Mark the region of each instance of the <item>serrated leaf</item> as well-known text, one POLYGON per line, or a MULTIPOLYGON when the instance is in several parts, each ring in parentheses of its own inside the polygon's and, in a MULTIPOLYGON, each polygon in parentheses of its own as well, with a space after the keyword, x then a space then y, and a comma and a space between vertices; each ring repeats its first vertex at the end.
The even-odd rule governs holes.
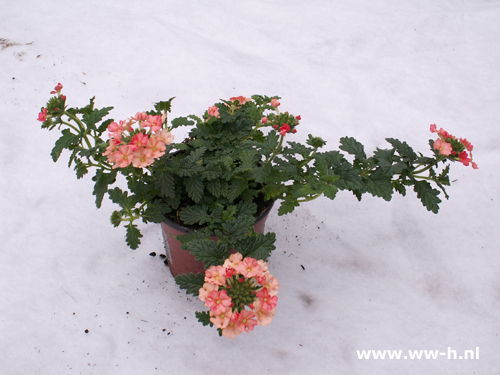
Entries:
POLYGON ((203 273, 199 273, 195 274, 191 273, 189 275, 185 274, 179 275, 174 278, 176 282, 180 288, 186 290, 186 293, 191 294, 194 296, 198 296, 199 292, 199 289, 203 287, 204 281, 204 277, 205 277, 203 273))
POLYGON ((249 216, 254 216, 257 211, 257 204, 252 202, 253 201, 243 201, 239 202, 236 208, 235 216, 240 216, 244 215, 249 216))
POLYGON ((75 166, 74 170, 76 171, 76 175, 79 180, 81 178, 88 173, 88 169, 86 165, 79 160, 77 159, 75 159, 75 166))
POLYGON ((103 117, 104 117, 109 114, 109 112, 114 108, 112 107, 104 107, 106 108, 92 110, 92 112, 88 113, 84 113, 82 117, 82 121, 86 124, 88 128, 95 128, 95 124, 101 121, 103 117))
POLYGON ((310 133, 306 142, 306 143, 311 146, 317 149, 323 147, 325 144, 326 146, 326 141, 319 137, 313 137, 310 133))
POLYGON ((167 101, 161 101, 154 104, 155 109, 156 109, 158 113, 162 112, 166 113, 171 111, 171 104, 172 100, 176 97, 172 97, 167 101))
POLYGON ((413 150, 406 142, 402 142, 396 139, 390 138, 386 138, 387 143, 388 142, 395 148, 399 155, 405 158, 409 159, 410 163, 417 159, 417 155, 413 150))
POLYGON ((234 201, 248 186, 248 184, 247 180, 239 179, 235 179, 230 183, 227 195, 227 199, 230 201, 234 201))
POLYGON ((113 189, 108 191, 108 194, 110 198, 113 203, 117 204, 124 209, 128 209, 133 207, 133 205, 127 191, 123 192, 120 188, 116 187, 113 189))
POLYGON ((207 190, 215 197, 219 198, 222 194, 222 186, 221 181, 217 179, 218 180, 212 180, 207 182, 206 185, 207 190))
POLYGON ((65 129, 61 131, 62 135, 55 143, 54 147, 51 152, 52 159, 55 163, 61 155, 63 149, 68 148, 71 146, 78 144, 80 137, 74 134, 69 129, 65 129))
POLYGON ((195 124, 195 122, 194 121, 189 119, 186 117, 179 117, 172 120, 171 123, 172 128, 176 128, 180 126, 190 126, 195 124))
POLYGON ((157 223, 162 223, 165 219, 165 215, 171 210, 168 206, 164 204, 154 203, 150 203, 147 207, 141 214, 142 219, 144 223, 150 222, 157 223))
POLYGON ((93 193, 96 197, 96 207, 100 209, 104 195, 108 190, 108 186, 114 183, 116 179, 116 170, 114 170, 109 173, 104 173, 102 169, 98 169, 95 175, 92 179, 95 183, 93 193))
POLYGON ((135 224, 131 223, 129 223, 126 228, 126 242, 128 246, 132 249, 137 249, 140 243, 141 243, 140 238, 142 238, 143 237, 138 228, 135 224))
POLYGON ((333 200, 335 198, 338 191, 338 190, 337 186, 333 185, 329 185, 324 189, 323 194, 328 198, 333 200))
POLYGON ((283 200, 278 210, 278 215, 280 216, 293 212, 294 208, 299 206, 299 204, 296 200, 286 199, 284 200, 283 200))
POLYGON ((122 220, 122 215, 119 211, 115 210, 111 215, 110 220, 112 224, 114 227, 118 227, 120 224, 122 220))
POLYGON ((251 257, 257 259, 261 259, 267 261, 272 251, 277 247, 275 247, 276 235, 272 232, 268 232, 270 233, 255 235, 257 236, 250 236, 239 242, 237 246, 237 251, 241 253, 245 257, 251 257))
POLYGON ((204 189, 204 185, 202 181, 194 176, 185 179, 184 182, 185 187, 188 194, 191 199, 196 203, 200 201, 203 196, 204 189))
POLYGON ((392 183, 390 179, 384 177, 383 175, 374 173, 366 179, 366 185, 367 191, 373 195, 373 196, 377 196, 382 198, 387 201, 390 201, 392 197, 393 187, 392 183))
POLYGON ((225 221, 222 226, 225 235, 232 239, 237 239, 243 237, 252 231, 255 222, 255 218, 250 215, 241 215, 234 219, 225 221))
POLYGON ((439 192, 437 189, 433 189, 431 185, 426 181, 416 181, 414 185, 414 190, 417 194, 417 196, 421 201, 424 206, 430 211, 434 213, 438 213, 439 209, 439 204, 441 201, 439 197, 438 198, 439 192))
POLYGON ((211 318, 209 312, 205 311, 203 312, 195 312, 195 315, 199 322, 203 324, 203 326, 208 326, 208 324, 211 328, 214 324, 210 321, 210 319, 211 318))
POLYGON ((185 225, 191 225, 196 224, 203 225, 211 221, 211 217, 207 211, 207 206, 201 206, 195 205, 197 206, 190 206, 185 208, 180 211, 180 218, 185 225))
POLYGON ((155 187, 160 190, 160 195, 166 198, 175 198, 175 189, 174 178, 172 174, 162 170, 158 170, 153 174, 155 187))
POLYGON ((350 154, 354 155, 356 159, 360 160, 364 160, 366 159, 366 155, 364 151, 364 146, 359 142, 352 137, 342 137, 340 140, 341 146, 339 146, 340 149, 349 153, 350 154))
POLYGON ((204 263, 205 270, 206 268, 207 270, 210 266, 222 264, 224 260, 227 253, 226 249, 219 243, 213 240, 207 239, 199 239, 190 241, 182 245, 182 248, 188 250, 193 256, 194 254, 196 260, 204 263))

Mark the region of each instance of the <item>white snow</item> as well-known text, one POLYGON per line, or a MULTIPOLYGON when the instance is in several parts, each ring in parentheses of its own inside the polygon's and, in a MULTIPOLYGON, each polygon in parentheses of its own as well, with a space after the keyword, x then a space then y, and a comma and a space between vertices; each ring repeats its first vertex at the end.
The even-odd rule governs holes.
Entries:
POLYGON ((500 190, 498 164, 500 81, 500 0, 435 1, 431 0, 245 1, 64 1, 2 0, 0 6, 0 80, 1 84, 0 211, 0 373, 7 375, 93 374, 120 375, 237 373, 245 374, 498 374, 500 366, 500 272, 500 190), (231 340, 219 337, 214 329, 200 325, 193 314, 204 305, 179 290, 161 258, 148 255, 163 248, 159 225, 143 226, 143 245, 134 252, 125 245, 123 228, 114 229, 108 221, 114 206, 107 200, 100 210, 95 209, 91 176, 78 181, 63 158, 55 165, 49 154, 58 135, 41 129, 36 116, 57 83, 62 82, 70 106, 84 106, 95 94, 97 106, 115 106, 112 117, 119 120, 151 107, 154 102, 176 96, 172 117, 203 113, 213 102, 233 96, 259 94, 282 96, 280 108, 303 117, 295 139, 304 140, 309 132, 327 139, 327 149, 337 149, 339 137, 350 135, 365 144, 367 152, 386 145, 384 137, 403 139, 416 149, 428 154, 429 125, 433 123, 473 142, 478 171, 457 163, 452 166, 450 196, 436 216, 423 208, 412 191, 389 202, 366 196, 360 203, 347 192, 332 201, 322 198, 304 205, 288 216, 278 217, 274 209, 266 226, 277 233, 277 248, 270 261, 270 270, 281 282, 277 315, 272 324, 231 340), (358 359, 357 350, 403 350, 412 349, 446 352, 436 359, 358 359), (480 359, 448 359, 449 349, 460 354, 479 347, 480 359))

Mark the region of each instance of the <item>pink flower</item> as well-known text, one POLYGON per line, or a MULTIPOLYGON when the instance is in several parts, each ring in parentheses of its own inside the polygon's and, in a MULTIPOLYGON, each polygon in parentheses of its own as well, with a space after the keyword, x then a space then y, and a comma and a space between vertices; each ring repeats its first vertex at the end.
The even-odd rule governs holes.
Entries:
POLYGON ((156 135, 152 135, 148 140, 146 146, 144 150, 144 154, 148 157, 157 159, 165 154, 166 147, 164 142, 159 139, 156 135))
POLYGON ((447 156, 451 154, 453 150, 451 144, 444 141, 440 139, 436 139, 438 140, 434 141, 433 148, 437 150, 439 150, 439 152, 441 155, 445 155, 447 156))
POLYGON ((279 128, 279 132, 282 136, 286 135, 286 133, 290 131, 290 127, 289 125, 285 123, 286 124, 284 124, 279 128))
POLYGON ((226 259, 223 266, 227 268, 230 267, 234 269, 236 268, 243 259, 243 256, 239 253, 234 253, 236 254, 231 254, 229 257, 229 259, 226 259))
POLYGON ((257 324, 257 321, 253 318, 255 318, 255 314, 254 311, 248 310, 242 310, 237 319, 235 323, 237 328, 242 332, 248 332, 252 331, 257 324))
POLYGON ((38 121, 40 121, 45 122, 46 120, 47 110, 48 112, 47 108, 42 108, 41 112, 38 115, 38 121))
POLYGON ((135 116, 132 118, 135 119, 137 121, 142 121, 146 120, 148 115, 147 114, 146 112, 137 112, 135 116))
POLYGON ((133 136, 131 142, 129 143, 129 147, 131 147, 132 151, 136 151, 141 148, 146 146, 146 145, 148 141, 148 136, 145 134, 141 132, 133 136))
POLYGON ((142 168, 146 167, 150 165, 154 162, 154 158, 146 156, 144 152, 144 147, 142 147, 132 152, 133 157, 132 162, 133 166, 137 168, 142 168))
POLYGON ((437 132, 437 128, 436 124, 431 124, 430 127, 430 131, 433 132, 437 132))
POLYGON ((155 134, 159 139, 160 140, 166 144, 164 145, 169 145, 173 142, 174 138, 174 135, 170 132, 165 129, 161 129, 161 130, 155 132, 155 134))
POLYGON ((473 150, 473 146, 468 140, 464 138, 460 138, 460 141, 469 152, 471 152, 473 150))
POLYGON ((280 285, 277 279, 272 275, 268 272, 266 272, 262 277, 258 278, 257 279, 260 285, 261 285, 268 291, 269 295, 274 296, 278 294, 279 289, 280 285))
POLYGON ((271 311, 272 310, 276 307, 278 299, 278 297, 274 296, 270 296, 267 290, 267 289, 264 288, 256 294, 263 309, 271 311))
POLYGON ((227 327, 231 319, 232 313, 231 309, 227 309, 226 311, 219 313, 215 313, 214 311, 210 311, 210 320, 215 326, 217 328, 223 329, 227 327))
POLYGON ((266 326, 270 324, 275 314, 275 310, 269 310, 263 309, 261 304, 258 300, 253 303, 253 308, 256 315, 257 322, 262 326, 266 326))
POLYGON ((133 157, 132 153, 132 149, 127 145, 123 145, 118 147, 118 149, 114 152, 115 162, 116 163, 113 167, 113 169, 118 168, 122 168, 126 167, 131 164, 133 157))
POLYGON ((476 163, 474 162, 472 162, 472 165, 473 169, 478 169, 478 167, 476 163))
POLYGON ((299 122, 301 120, 301 116, 299 114, 297 117, 296 115, 296 118, 299 122))
POLYGON ((246 257, 243 261, 238 264, 235 268, 236 271, 244 276, 245 278, 258 277, 262 276, 263 273, 260 265, 256 259, 248 257, 246 257))
POLYGON ((116 162, 116 158, 114 154, 114 152, 118 149, 118 145, 122 142, 120 141, 115 139, 111 139, 110 138, 108 147, 107 147, 105 152, 102 154, 105 155, 110 163, 114 163, 116 162))
POLYGON ((472 160, 468 157, 468 153, 466 151, 462 151, 459 156, 459 161, 462 163, 466 166, 468 166, 471 161, 472 160))
POLYGON ((204 304, 211 309, 210 310, 217 314, 224 312, 228 309, 231 304, 231 298, 227 295, 227 291, 223 290, 219 292, 214 290, 215 291, 210 292, 204 304))
POLYGON ((61 91, 63 87, 61 83, 57 83, 59 84, 53 89, 56 91, 51 91, 50 94, 60 94, 61 91))
POLYGON ((215 105, 208 108, 208 115, 212 117, 219 117, 219 111, 218 109, 215 105))
POLYGON ((274 97, 271 101, 271 106, 275 107, 275 108, 279 106, 280 104, 280 102, 275 98, 274 97))
POLYGON ((262 123, 267 123, 268 119, 267 117, 263 117, 261 120, 262 123))
POLYGON ((225 267, 221 266, 211 266, 210 268, 205 271, 205 282, 212 283, 218 285, 225 285, 226 281, 226 271, 225 267))
POLYGON ((242 333, 242 331, 241 331, 237 328, 236 323, 239 317, 239 313, 237 312, 233 312, 235 313, 232 313, 231 319, 226 327, 222 331, 223 336, 227 337, 232 339, 242 333))
POLYGON ((239 102, 239 105, 243 105, 244 104, 248 101, 250 100, 250 98, 246 98, 242 96, 238 96, 240 97, 234 97, 230 98, 230 101, 234 102, 237 101, 239 102))
POLYGON ((209 294, 213 291, 218 291, 218 285, 213 284, 209 283, 204 283, 203 287, 199 289, 199 299, 203 302, 205 302, 209 294))
POLYGON ((158 116, 148 115, 147 120, 144 121, 141 126, 144 127, 150 127, 152 132, 153 131, 159 131, 162 127, 162 116, 158 116))

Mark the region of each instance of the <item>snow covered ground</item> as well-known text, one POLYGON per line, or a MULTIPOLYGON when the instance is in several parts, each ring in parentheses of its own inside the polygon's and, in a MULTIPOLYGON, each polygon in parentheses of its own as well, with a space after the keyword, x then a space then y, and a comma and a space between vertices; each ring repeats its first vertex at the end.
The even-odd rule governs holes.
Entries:
POLYGON ((0 0, 0 118, 2 131, 0 153, 0 373, 5 375, 96 374, 200 374, 230 372, 245 374, 499 374, 500 362, 500 233, 500 177, 495 170, 499 156, 500 74, 500 0, 439 0, 231 1, 66 1, 0 0), (474 143, 474 156, 480 170, 453 164, 449 201, 443 202, 438 216, 426 211, 411 191, 406 198, 396 196, 390 203, 366 196, 360 204, 347 192, 334 200, 318 199, 281 218, 273 210, 267 226, 278 234, 277 246, 269 265, 281 285, 277 315, 272 324, 230 341, 198 323, 193 313, 204 306, 179 290, 161 258, 148 256, 163 249, 159 225, 143 227, 143 245, 134 252, 126 247, 123 228, 115 229, 108 222, 113 205, 107 201, 100 210, 95 209, 90 176, 78 181, 63 161, 54 165, 49 155, 58 134, 41 130, 36 116, 56 84, 61 81, 70 106, 84 106, 95 94, 97 106, 115 106, 112 116, 119 120, 151 107, 153 102, 176 96, 172 117, 201 113, 217 99, 256 94, 281 95, 281 109, 303 116, 296 138, 303 141, 309 133, 326 138, 329 149, 337 149, 339 137, 350 135, 365 144, 367 152, 386 145, 384 137, 400 138, 424 153, 428 152, 429 125, 433 123, 474 143), (401 359, 358 359, 357 350, 402 350, 401 359), (408 350, 438 350, 437 359, 409 359, 408 350), (479 351, 479 359, 459 359, 467 350, 479 351))

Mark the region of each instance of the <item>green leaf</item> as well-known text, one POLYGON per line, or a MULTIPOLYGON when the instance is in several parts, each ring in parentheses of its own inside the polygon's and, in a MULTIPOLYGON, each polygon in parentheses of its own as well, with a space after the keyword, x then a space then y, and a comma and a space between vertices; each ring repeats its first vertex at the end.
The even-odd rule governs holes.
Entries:
POLYGON ((167 101, 161 101, 154 104, 154 106, 158 113, 164 112, 165 113, 170 112, 171 110, 171 104, 172 100, 176 97, 172 97, 167 101))
POLYGON ((366 179, 366 183, 367 191, 374 196, 382 197, 384 200, 389 201, 391 200, 393 191, 393 186, 391 180, 381 173, 376 171, 366 179))
POLYGON ((295 200, 290 199, 286 199, 284 200, 283 200, 278 210, 278 215, 280 216, 293 212, 294 208, 299 206, 299 203, 295 200))
POLYGON ((189 196, 194 202, 198 203, 201 199, 203 196, 204 189, 204 185, 202 181, 198 178, 194 176, 193 176, 184 180, 184 184, 186 188, 186 190, 189 196))
POLYGON ((128 192, 127 191, 123 192, 120 188, 116 187, 113 189, 108 191, 109 196, 112 202, 116 204, 117 204, 124 209, 128 209, 132 208, 135 204, 131 198, 133 198, 128 196, 128 192))
POLYGON ((333 200, 335 198, 338 191, 338 190, 337 186, 333 185, 329 185, 324 189, 323 194, 328 198, 333 200))
POLYGON ((132 249, 137 249, 140 243, 141 243, 140 238, 142 238, 143 237, 138 228, 135 224, 131 223, 129 223, 126 228, 126 242, 128 246, 132 249))
POLYGON ((222 264, 227 254, 226 248, 216 241, 208 239, 199 239, 190 241, 182 245, 182 248, 188 250, 191 254, 195 256, 195 259, 204 263, 205 269, 208 269, 210 266, 222 264))
POLYGON ((160 195, 166 198, 175 198, 175 191, 174 176, 170 173, 166 171, 162 170, 158 170, 153 174, 155 187, 160 190, 160 195))
POLYGON ((417 155, 416 154, 413 150, 406 142, 402 142, 396 139, 390 138, 386 138, 386 141, 390 143, 396 150, 400 156, 407 159, 411 162, 412 162, 417 159, 417 155))
POLYGON ((323 147, 325 144, 326 146, 326 141, 319 137, 313 137, 310 133, 306 142, 306 143, 311 146, 315 148, 315 149, 323 147))
POLYGON ((417 194, 417 197, 421 200, 422 204, 426 207, 428 211, 432 211, 434 213, 438 213, 439 209, 439 204, 441 201, 439 197, 438 198, 439 192, 437 189, 433 189, 431 185, 426 181, 416 181, 414 186, 414 190, 417 194))
POLYGON ((62 135, 56 142, 54 147, 51 152, 51 155, 54 162, 56 162, 60 156, 62 152, 62 150, 78 144, 80 137, 72 133, 71 133, 70 129, 65 129, 61 131, 62 135))
POLYGON ((354 155, 356 159, 360 160, 364 160, 366 159, 366 155, 364 151, 364 147, 361 143, 357 141, 352 137, 342 137, 340 140, 341 145, 339 148, 344 151, 348 152, 350 154, 354 155))
POLYGON ((120 224, 122 220, 122 215, 119 211, 115 210, 111 215, 110 221, 114 227, 118 227, 120 224))
POLYGON ((78 159, 75 159, 75 166, 74 170, 76 171, 77 178, 79 179, 81 178, 88 173, 88 170, 87 165, 82 162, 78 159))
POLYGON ((237 197, 241 195, 241 194, 248 186, 248 182, 247 180, 239 179, 240 178, 233 180, 229 186, 227 197, 229 201, 234 201, 237 197))
POLYGON ((277 247, 275 247, 276 235, 272 232, 268 232, 270 233, 255 235, 257 236, 250 236, 241 241, 237 245, 237 251, 241 253, 245 257, 251 257, 257 259, 261 259, 267 261, 272 251, 277 247))
POLYGON ((169 212, 170 208, 166 204, 154 203, 149 203, 147 207, 141 214, 142 219, 144 223, 150 222, 157 223, 162 223, 165 219, 165 214, 169 212))
POLYGON ((202 225, 211 221, 211 216, 207 213, 208 207, 203 205, 201 206, 196 205, 194 206, 190 206, 185 208, 180 211, 180 218, 185 225, 190 225, 197 224, 202 225))
POLYGON ((205 312, 195 312, 195 315, 199 322, 200 322, 205 326, 209 325, 211 328, 213 325, 213 324, 210 320, 210 315, 208 311, 203 311, 205 312))
POLYGON ((194 121, 189 119, 186 117, 179 117, 172 120, 171 123, 172 128, 176 128, 180 126, 190 126, 195 124, 195 122, 194 121))
POLYGON ((82 121, 86 124, 88 128, 95 128, 95 124, 101 121, 103 117, 104 117, 109 114, 109 112, 114 108, 112 107, 107 107, 100 109, 96 109, 89 113, 84 113, 82 117, 82 121))
POLYGON ((225 221, 222 226, 224 231, 225 235, 232 239, 242 238, 246 235, 252 232, 255 220, 254 216, 248 215, 239 216, 235 219, 225 221))
POLYGON ((186 293, 191 294, 198 297, 199 289, 203 287, 205 274, 201 273, 196 274, 190 273, 189 275, 185 274, 180 275, 175 277, 176 282, 180 288, 186 290, 186 293))
POLYGON ((109 173, 104 173, 102 169, 98 169, 95 175, 92 179, 95 183, 93 193, 96 197, 96 207, 100 209, 104 195, 108 190, 108 186, 114 183, 116 179, 117 170, 114 170, 109 173))
POLYGON ((221 181, 217 179, 217 180, 208 181, 206 185, 207 190, 215 197, 217 198, 221 196, 222 194, 222 186, 221 181))

